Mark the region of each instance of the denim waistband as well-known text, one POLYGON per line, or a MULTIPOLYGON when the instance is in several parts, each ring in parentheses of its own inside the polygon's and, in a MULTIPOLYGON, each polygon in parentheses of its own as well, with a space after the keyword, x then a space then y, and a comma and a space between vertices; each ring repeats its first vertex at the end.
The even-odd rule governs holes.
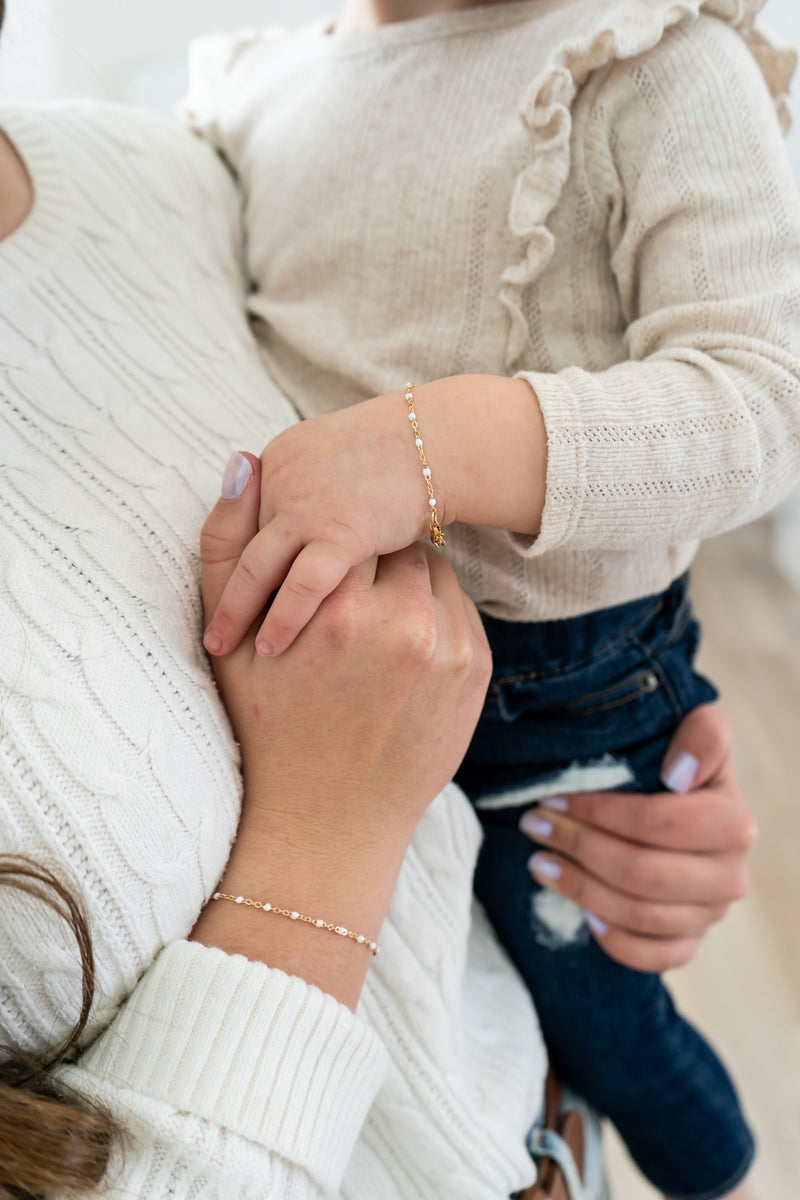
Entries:
POLYGON ((688 572, 670 585, 664 592, 620 605, 566 619, 536 622, 510 622, 482 614, 482 619, 493 654, 494 678, 518 671, 522 661, 526 664, 526 675, 542 678, 594 662, 613 652, 622 640, 641 634, 656 620, 663 629, 688 603, 688 572))

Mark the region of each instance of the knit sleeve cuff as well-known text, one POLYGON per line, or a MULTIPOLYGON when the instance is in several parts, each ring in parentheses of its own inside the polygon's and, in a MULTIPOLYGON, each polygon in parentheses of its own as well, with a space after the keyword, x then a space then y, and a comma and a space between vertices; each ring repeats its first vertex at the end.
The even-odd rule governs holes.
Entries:
POLYGON ((557 374, 520 372, 516 377, 529 383, 537 397, 545 424, 547 440, 547 482, 545 503, 539 533, 534 537, 513 533, 504 534, 513 550, 522 557, 533 558, 567 544, 578 523, 582 502, 580 481, 585 475, 585 466, 582 462, 582 416, 578 398, 563 377, 557 374))
POLYGON ((360 1129, 386 1073, 386 1054, 377 1036, 345 1007, 315 987, 263 964, 188 942, 175 942, 163 950, 112 1023, 85 1054, 81 1064, 91 1078, 149 1096, 173 1108, 214 1122, 303 1168, 326 1191, 337 1192, 360 1129))

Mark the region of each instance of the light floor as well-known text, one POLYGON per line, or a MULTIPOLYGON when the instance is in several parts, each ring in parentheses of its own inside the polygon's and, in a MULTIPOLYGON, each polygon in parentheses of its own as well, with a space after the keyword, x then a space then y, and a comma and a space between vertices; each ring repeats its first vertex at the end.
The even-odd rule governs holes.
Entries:
MULTIPOLYGON (((693 570, 692 594, 705 631, 700 667, 716 684, 735 728, 736 756, 741 782, 760 826, 760 836, 752 855, 752 894, 711 931, 694 961, 668 979, 683 1011, 711 1037, 736 1080, 760 1142, 760 1153, 752 1178, 763 1200, 800 1200, 800 848, 800 597, 771 566, 768 552, 769 524, 764 521, 704 544, 693 570)), ((612 1135, 608 1138, 613 1200, 652 1200, 658 1194, 641 1179, 612 1135)))

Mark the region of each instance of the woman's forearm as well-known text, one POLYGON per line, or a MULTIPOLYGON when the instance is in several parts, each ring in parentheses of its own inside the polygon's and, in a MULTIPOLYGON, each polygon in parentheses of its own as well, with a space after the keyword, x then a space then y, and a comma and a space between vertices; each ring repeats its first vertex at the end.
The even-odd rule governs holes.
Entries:
MULTIPOLYGON (((452 569, 431 547, 418 544, 379 560, 371 559, 350 571, 291 648, 278 658, 258 655, 251 637, 215 664, 216 680, 241 746, 244 769, 244 805, 236 840, 218 889, 344 927, 377 942, 407 846, 424 811, 454 773, 466 749, 481 708, 490 672, 490 654, 478 613, 459 587, 452 569)), ((372 956, 369 947, 310 924, 221 899, 208 904, 192 933, 193 940, 276 967, 314 985, 354 1009, 372 956)), ((211 612, 258 524, 260 463, 251 456, 252 477, 237 499, 220 500, 206 522, 201 543, 205 610, 211 612)))
POLYGON ((406 839, 390 838, 361 843, 322 820, 316 826, 307 820, 296 823, 287 815, 272 819, 265 814, 256 819, 247 816, 250 810, 264 811, 251 795, 229 860, 217 890, 221 892, 264 902, 345 928, 367 938, 363 944, 312 925, 249 906, 212 900, 201 914, 190 939, 267 964, 314 985, 354 1010, 373 956, 367 942, 378 941, 406 847, 406 839))

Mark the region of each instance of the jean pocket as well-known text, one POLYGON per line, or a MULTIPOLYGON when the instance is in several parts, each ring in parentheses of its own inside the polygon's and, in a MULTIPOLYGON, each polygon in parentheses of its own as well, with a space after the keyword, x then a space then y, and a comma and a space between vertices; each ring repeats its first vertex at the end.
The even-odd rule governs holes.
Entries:
POLYGON ((605 712, 655 693, 664 685, 656 670, 648 666, 632 673, 611 685, 588 692, 573 700, 567 702, 561 707, 564 714, 571 714, 575 716, 590 715, 605 712))
POLYGON ((505 722, 513 722, 524 716, 530 718, 573 719, 603 713, 652 695, 664 686, 657 671, 650 665, 640 666, 615 680, 582 690, 576 695, 565 695, 557 699, 552 695, 543 694, 544 689, 522 682, 506 683, 498 682, 489 689, 496 701, 498 713, 505 722))

